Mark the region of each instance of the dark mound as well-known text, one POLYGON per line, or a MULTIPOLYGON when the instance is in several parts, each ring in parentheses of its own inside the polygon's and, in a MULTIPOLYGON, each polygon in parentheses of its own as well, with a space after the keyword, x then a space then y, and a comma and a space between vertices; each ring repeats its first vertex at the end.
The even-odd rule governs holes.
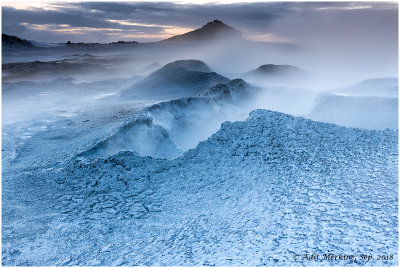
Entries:
POLYGON ((199 60, 179 60, 167 64, 159 70, 166 70, 176 68, 183 68, 188 71, 207 72, 212 72, 212 70, 203 62, 199 60))
POLYGON ((262 65, 256 69, 247 73, 247 75, 272 76, 279 75, 305 75, 309 73, 295 66, 289 65, 285 65, 265 64, 267 65, 262 65))
POLYGON ((244 78, 252 82, 274 85, 292 85, 293 83, 306 82, 311 78, 311 74, 304 70, 295 66, 289 65, 283 65, 268 64, 259 66, 257 69, 248 72, 243 75, 244 78))
POLYGON ((32 48, 36 47, 32 42, 22 39, 16 36, 6 35, 8 34, 2 34, 2 47, 5 48, 32 48))
POLYGON ((195 96, 201 92, 211 87, 220 83, 226 83, 230 80, 212 71, 203 61, 193 60, 180 60, 168 64, 151 74, 143 80, 122 92, 120 97, 129 98, 161 99, 164 98, 175 98, 195 96))

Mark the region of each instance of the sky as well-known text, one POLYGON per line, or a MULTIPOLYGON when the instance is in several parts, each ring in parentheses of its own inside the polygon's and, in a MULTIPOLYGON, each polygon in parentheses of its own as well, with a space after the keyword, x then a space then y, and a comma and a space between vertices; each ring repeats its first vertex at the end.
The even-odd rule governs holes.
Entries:
POLYGON ((244 37, 249 40, 271 42, 289 42, 312 47, 328 45, 363 47, 364 46, 378 46, 382 49, 388 49, 384 46, 397 46, 398 26, 398 10, 396 2, 274 2, 230 3, 216 3, 204 2, 199 4, 187 2, 126 2, 86 1, 82 2, 44 1, 36 2, 2 1, 2 31, 7 34, 14 35, 30 40, 54 43, 70 41, 75 42, 97 42, 106 43, 120 40, 146 42, 156 41, 199 28, 211 20, 218 19, 242 32, 244 37))

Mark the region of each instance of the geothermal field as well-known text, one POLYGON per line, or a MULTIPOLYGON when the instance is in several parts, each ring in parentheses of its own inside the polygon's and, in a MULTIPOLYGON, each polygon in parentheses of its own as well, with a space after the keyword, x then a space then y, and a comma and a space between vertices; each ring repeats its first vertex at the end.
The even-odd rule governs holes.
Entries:
MULTIPOLYGON (((336 45, 318 48, 290 42, 261 42, 247 39, 245 31, 219 18, 199 23, 197 29, 153 42, 44 42, 10 34, 3 29, 2 44, 2 264, 8 266, 216 266, 394 266, 398 264, 398 110, 397 38, 389 50, 344 48, 336 45)), ((3 21, 8 13, 17 9, 3 6, 3 21)))

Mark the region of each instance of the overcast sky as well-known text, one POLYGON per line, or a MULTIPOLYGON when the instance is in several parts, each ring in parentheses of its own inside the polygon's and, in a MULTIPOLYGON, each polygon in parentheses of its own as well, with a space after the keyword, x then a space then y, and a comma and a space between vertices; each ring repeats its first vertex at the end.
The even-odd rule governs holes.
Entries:
POLYGON ((381 46, 383 50, 388 46, 397 46, 397 20, 398 12, 396 2, 377 2, 373 3, 363 2, 346 3, 342 2, 309 2, 305 3, 297 2, 273 2, 218 4, 179 4, 175 2, 68 2, 57 1, 46 2, 3 2, 2 11, 3 33, 19 36, 28 39, 45 42, 65 42, 69 40, 75 42, 108 42, 122 40, 134 40, 142 42, 155 41, 186 32, 200 27, 210 20, 219 19, 242 32, 247 39, 262 41, 283 42, 290 42, 310 46, 321 46, 329 44, 352 46, 381 46))

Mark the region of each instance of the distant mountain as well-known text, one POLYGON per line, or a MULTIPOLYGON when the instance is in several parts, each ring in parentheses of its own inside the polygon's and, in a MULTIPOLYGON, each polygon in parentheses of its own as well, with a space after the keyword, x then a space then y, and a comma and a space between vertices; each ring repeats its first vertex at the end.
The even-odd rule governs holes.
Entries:
POLYGON ((196 60, 180 60, 168 64, 146 77, 145 79, 135 84, 131 87, 121 92, 120 96, 124 98, 139 98, 150 99, 175 98, 194 96, 211 87, 220 83, 225 83, 229 82, 229 79, 211 71, 211 70, 204 62, 196 60))
POLYGON ((209 22, 201 28, 181 35, 177 35, 167 39, 166 39, 161 42, 170 41, 185 41, 183 42, 190 41, 205 41, 221 39, 242 39, 242 33, 239 31, 229 26, 218 20, 213 21, 209 22))
POLYGON ((378 79, 370 79, 362 81, 356 84, 344 87, 339 89, 334 92, 347 95, 354 96, 366 96, 389 97, 398 97, 398 78, 380 78, 378 79))
POLYGON ((15 36, 8 35, 6 34, 2 34, 2 47, 5 48, 32 48, 36 47, 33 43, 27 40, 21 39, 19 37, 15 36))

